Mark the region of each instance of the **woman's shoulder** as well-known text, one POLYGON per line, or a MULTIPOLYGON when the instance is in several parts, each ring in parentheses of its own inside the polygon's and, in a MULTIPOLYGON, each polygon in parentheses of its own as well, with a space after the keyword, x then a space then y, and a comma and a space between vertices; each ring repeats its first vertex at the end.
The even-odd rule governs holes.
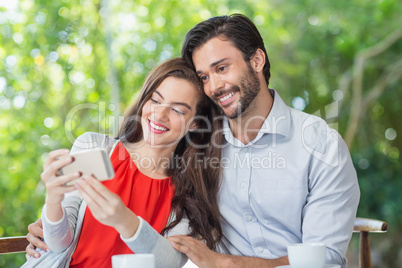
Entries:
POLYGON ((90 149, 101 148, 105 148, 108 152, 113 146, 113 145, 116 141, 117 140, 105 134, 98 133, 92 132, 85 132, 85 133, 79 136, 74 142, 73 146, 71 150, 72 153, 90 149))

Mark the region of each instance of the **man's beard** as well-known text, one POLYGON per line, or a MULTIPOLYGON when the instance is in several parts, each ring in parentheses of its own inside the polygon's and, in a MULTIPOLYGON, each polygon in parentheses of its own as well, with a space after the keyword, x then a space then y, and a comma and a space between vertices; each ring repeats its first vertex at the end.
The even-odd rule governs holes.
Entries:
MULTIPOLYGON (((239 94, 244 94, 244 96, 240 96, 240 100, 238 102, 237 107, 236 107, 230 111, 226 110, 226 111, 220 106, 226 116, 230 119, 235 119, 247 110, 250 105, 258 94, 260 89, 260 83, 257 76, 252 68, 248 62, 248 71, 245 75, 241 77, 240 82, 241 89, 238 85, 233 86, 228 90, 224 92, 239 92, 239 94)), ((213 98, 215 102, 219 105, 219 101, 217 96, 224 94, 220 93, 214 96, 213 98)))

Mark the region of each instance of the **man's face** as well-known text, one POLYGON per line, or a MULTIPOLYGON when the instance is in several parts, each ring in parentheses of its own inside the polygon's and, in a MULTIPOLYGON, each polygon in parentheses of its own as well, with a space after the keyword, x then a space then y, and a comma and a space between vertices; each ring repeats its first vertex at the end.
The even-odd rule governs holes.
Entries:
POLYGON ((197 73, 203 82, 205 94, 211 98, 224 112, 230 119, 236 118, 247 110, 252 104, 260 89, 260 83, 256 74, 249 63, 244 61, 241 51, 235 47, 230 41, 226 41, 216 37, 211 39, 193 53, 193 62, 197 73))

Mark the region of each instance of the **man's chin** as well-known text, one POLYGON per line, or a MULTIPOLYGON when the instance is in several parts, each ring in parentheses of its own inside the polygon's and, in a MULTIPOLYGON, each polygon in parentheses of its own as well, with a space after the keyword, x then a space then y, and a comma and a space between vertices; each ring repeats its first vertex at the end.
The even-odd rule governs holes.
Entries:
POLYGON ((241 109, 237 108, 234 108, 234 109, 230 107, 226 108, 222 108, 223 111, 225 115, 226 116, 230 119, 234 119, 238 118, 241 114, 242 113, 241 109))

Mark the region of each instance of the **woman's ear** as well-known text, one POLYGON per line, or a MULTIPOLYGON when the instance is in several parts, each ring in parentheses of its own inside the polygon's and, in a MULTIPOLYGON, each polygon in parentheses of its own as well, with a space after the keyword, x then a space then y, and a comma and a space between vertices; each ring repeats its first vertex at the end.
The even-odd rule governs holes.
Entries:
POLYGON ((189 132, 193 132, 200 127, 198 126, 197 122, 192 122, 189 129, 189 132))
POLYGON ((252 57, 250 61, 251 66, 254 70, 257 73, 262 72, 263 69, 265 64, 265 54, 262 50, 258 48, 256 52, 252 57))

